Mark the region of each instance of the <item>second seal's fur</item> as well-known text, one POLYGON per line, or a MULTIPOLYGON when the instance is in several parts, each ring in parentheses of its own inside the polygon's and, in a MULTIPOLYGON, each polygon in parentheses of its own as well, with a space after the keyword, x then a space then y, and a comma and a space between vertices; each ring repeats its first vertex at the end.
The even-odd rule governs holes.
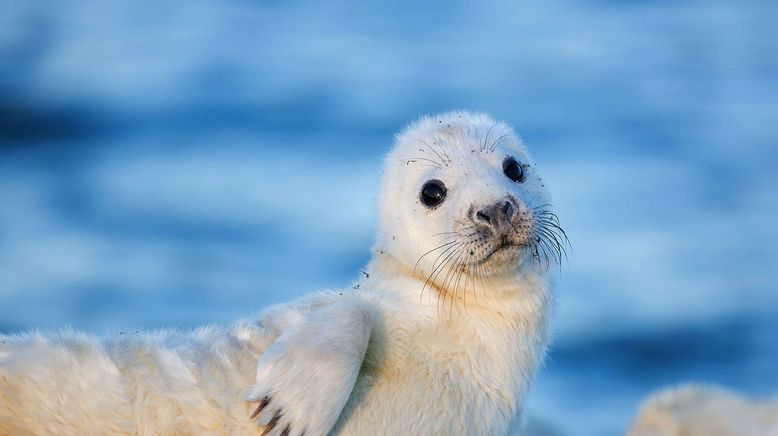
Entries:
POLYGON ((353 434, 507 434, 519 429, 524 397, 544 353, 549 292, 546 272, 564 256, 564 234, 549 204, 548 192, 520 141, 508 126, 476 113, 456 112, 422 119, 403 130, 386 160, 379 202, 379 229, 373 258, 354 290, 324 292, 266 310, 256 321, 245 321, 229 329, 207 328, 188 334, 166 332, 99 339, 71 332, 54 335, 3 336, 0 340, 0 433, 251 433, 259 426, 264 434, 296 435, 353 434))

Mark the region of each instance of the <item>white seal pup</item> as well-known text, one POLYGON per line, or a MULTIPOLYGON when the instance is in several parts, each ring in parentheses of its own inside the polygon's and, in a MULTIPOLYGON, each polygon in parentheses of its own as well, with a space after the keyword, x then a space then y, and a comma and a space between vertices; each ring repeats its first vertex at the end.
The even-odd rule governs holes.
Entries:
POLYGON ((778 399, 766 400, 754 400, 718 386, 693 384, 686 384, 664 389, 651 395, 641 407, 628 432, 628 436, 751 436, 778 435, 778 399))
POLYGON ((321 292, 265 311, 257 320, 241 322, 228 329, 209 327, 187 334, 165 332, 100 339, 71 332, 0 337, 0 433, 93 433, 194 433, 247 434, 254 432, 277 435, 372 434, 511 434, 519 430, 524 397, 545 351, 547 314, 550 297, 549 270, 561 261, 566 237, 549 205, 549 196, 523 145, 508 126, 481 114, 454 112, 418 120, 397 136, 394 149, 386 159, 379 204, 379 230, 373 258, 353 290, 321 292))

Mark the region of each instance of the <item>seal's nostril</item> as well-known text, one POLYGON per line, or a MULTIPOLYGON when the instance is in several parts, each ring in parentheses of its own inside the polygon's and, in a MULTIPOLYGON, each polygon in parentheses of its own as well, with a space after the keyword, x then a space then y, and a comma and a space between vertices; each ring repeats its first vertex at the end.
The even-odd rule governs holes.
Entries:
POLYGON ((486 222, 487 223, 491 224, 491 220, 490 216, 482 211, 479 211, 476 213, 476 217, 481 220, 486 222))
POLYGON ((473 219, 476 223, 487 227, 493 230, 498 230, 504 228, 509 230, 517 208, 514 202, 509 200, 501 200, 481 209, 475 213, 473 219))
POLYGON ((505 201, 502 207, 502 211, 505 215, 508 220, 510 220, 513 214, 514 210, 514 208, 510 201, 505 201))

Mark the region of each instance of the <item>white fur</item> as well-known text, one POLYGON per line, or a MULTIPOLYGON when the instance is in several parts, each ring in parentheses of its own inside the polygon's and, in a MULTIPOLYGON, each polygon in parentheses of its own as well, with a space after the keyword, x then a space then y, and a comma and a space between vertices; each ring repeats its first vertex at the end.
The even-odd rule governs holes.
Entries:
MULTIPOLYGON (((228 330, 210 327, 186 334, 167 332, 127 335, 102 340, 72 332, 48 336, 33 334, 0 338, 0 434, 212 433, 242 434, 256 432, 258 423, 269 434, 311 435, 338 434, 509 434, 519 430, 524 397, 545 350, 548 299, 547 264, 528 249, 505 249, 486 260, 496 241, 457 243, 456 267, 440 256, 447 232, 468 233, 473 226, 473 211, 509 197, 515 203, 517 217, 532 225, 535 208, 548 204, 548 195, 533 166, 526 165, 527 180, 518 184, 506 178, 501 165, 508 154, 527 165, 530 158, 511 128, 484 115, 458 112, 422 118, 402 131, 387 159, 379 201, 380 226, 373 257, 355 291, 334 291, 314 294, 289 304, 270 308, 255 321, 240 322, 228 330), (419 190, 430 178, 446 182, 447 200, 432 210, 419 203, 419 190), (264 399, 266 404, 253 421, 248 416, 264 399)), ((532 242, 533 232, 524 228, 515 232, 516 241, 532 242)))
POLYGON ((760 402, 748 399, 718 387, 699 385, 685 385, 667 389, 651 396, 641 408, 629 432, 631 436, 778 436, 778 402, 760 402))

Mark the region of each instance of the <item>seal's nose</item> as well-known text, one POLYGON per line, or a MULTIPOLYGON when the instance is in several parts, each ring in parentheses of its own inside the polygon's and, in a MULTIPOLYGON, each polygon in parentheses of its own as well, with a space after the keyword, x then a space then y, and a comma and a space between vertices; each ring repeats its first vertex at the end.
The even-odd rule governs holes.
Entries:
POLYGON ((511 222, 515 212, 516 208, 510 199, 504 199, 478 210, 475 215, 474 220, 476 223, 484 226, 494 231, 498 231, 504 228, 511 228, 511 222))

